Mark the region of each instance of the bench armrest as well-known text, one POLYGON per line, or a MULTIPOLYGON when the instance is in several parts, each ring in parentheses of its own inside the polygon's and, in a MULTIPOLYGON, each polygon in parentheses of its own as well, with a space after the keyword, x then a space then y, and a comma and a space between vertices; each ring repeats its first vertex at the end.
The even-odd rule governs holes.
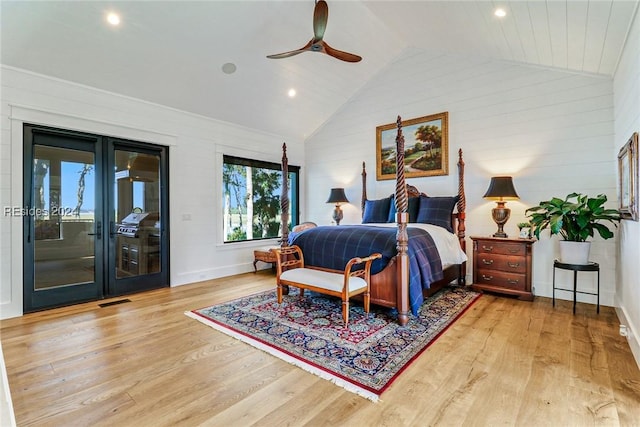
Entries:
POLYGON ((382 258, 382 255, 379 253, 375 253, 363 258, 356 257, 349 260, 345 268, 344 274, 345 278, 345 286, 350 276, 355 277, 361 277, 368 283, 369 283, 371 264, 374 260, 382 258), (363 269, 352 271, 352 267, 358 265, 364 263, 365 265, 363 269))

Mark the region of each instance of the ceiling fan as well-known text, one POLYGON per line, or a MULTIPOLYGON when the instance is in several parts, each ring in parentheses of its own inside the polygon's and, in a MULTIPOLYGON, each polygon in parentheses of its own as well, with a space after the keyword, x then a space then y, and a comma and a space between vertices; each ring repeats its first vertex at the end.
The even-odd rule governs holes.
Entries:
POLYGON ((323 39, 324 33, 326 28, 328 17, 328 6, 325 0, 316 0, 313 19, 314 36, 306 45, 299 49, 287 52, 267 56, 267 58, 278 59, 290 57, 301 53, 307 51, 324 53, 346 62, 359 62, 362 58, 357 55, 335 49, 329 46, 323 39))

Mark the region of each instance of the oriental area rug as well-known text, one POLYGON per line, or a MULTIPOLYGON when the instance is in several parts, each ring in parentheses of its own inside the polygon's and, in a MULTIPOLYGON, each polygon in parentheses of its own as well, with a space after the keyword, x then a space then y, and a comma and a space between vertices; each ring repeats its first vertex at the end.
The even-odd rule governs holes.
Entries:
POLYGON ((391 310, 372 305, 369 314, 365 313, 360 302, 355 301, 351 303, 348 328, 343 325, 340 299, 306 291, 304 298, 300 298, 297 288, 290 288, 290 295, 285 295, 282 305, 277 303, 275 289, 185 313, 191 317, 222 332, 258 348, 373 401, 377 401, 381 395, 410 363, 414 360, 461 315, 481 295, 464 287, 449 286, 427 299, 421 308, 418 317, 411 315, 407 326, 398 325, 391 310))

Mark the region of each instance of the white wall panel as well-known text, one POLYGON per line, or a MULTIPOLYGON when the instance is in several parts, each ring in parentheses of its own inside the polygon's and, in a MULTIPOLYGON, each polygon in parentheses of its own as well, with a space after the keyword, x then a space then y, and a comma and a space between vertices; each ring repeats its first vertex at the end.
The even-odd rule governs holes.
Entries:
MULTIPOLYGON (((375 126, 394 122, 398 114, 407 119, 445 111, 449 112, 449 176, 409 179, 410 183, 433 195, 455 194, 457 190, 457 150, 462 147, 466 164, 467 235, 491 235, 497 230, 489 212, 495 204, 482 198, 492 175, 511 173, 521 200, 507 203, 513 214, 505 229, 510 236, 517 235, 517 222, 523 221, 525 209, 553 196, 564 196, 575 191, 591 194, 606 193, 613 208, 616 204, 616 187, 613 120, 613 84, 611 78, 576 74, 529 66, 453 55, 434 54, 410 48, 382 73, 365 85, 352 99, 306 142, 306 164, 308 168, 308 184, 320 192, 315 198, 307 188, 310 220, 327 224, 333 207, 324 203, 331 187, 345 184, 351 202, 344 210, 344 223, 358 223, 360 219, 360 165, 366 160, 368 172, 368 193, 370 198, 385 197, 393 192, 395 181, 375 181, 375 126)), ((553 259, 557 257, 556 240, 545 235, 534 247, 534 284, 537 295, 551 297, 553 259)), ((592 259, 603 265, 601 303, 613 306, 615 287, 616 241, 596 238, 593 243, 592 259)), ((585 280, 585 287, 595 286, 595 282, 585 280)))
MULTIPOLYGON (((635 132, 640 132, 640 16, 636 10, 636 16, 629 34, 626 45, 614 78, 615 140, 612 154, 617 155, 619 150, 631 136, 635 132)), ((620 236, 620 253, 617 268, 616 297, 616 304, 621 322, 630 327, 631 331, 629 342, 637 362, 640 367, 640 222, 626 220, 621 223, 620 236)))
MULTIPOLYGON (((27 121, 48 125, 169 145, 170 175, 170 282, 172 286, 245 272, 252 270, 253 248, 270 243, 222 244, 220 238, 222 223, 220 154, 232 149, 267 161, 280 162, 283 137, 214 120, 83 86, 7 67, 2 67, 2 140, 0 152, 0 206, 22 206, 22 122, 27 121)), ((3 217, 0 221, 0 318, 20 315, 22 311, 22 236, 21 219, 3 217)), ((303 166, 304 154, 302 141, 287 141, 290 164, 303 166)))

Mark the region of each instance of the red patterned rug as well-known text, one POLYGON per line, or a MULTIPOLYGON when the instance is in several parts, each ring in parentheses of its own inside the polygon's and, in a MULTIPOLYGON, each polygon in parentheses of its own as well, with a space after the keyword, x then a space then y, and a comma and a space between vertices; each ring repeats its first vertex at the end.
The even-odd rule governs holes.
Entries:
POLYGON ((449 286, 426 300, 417 317, 411 316, 409 322, 405 327, 399 326, 390 310, 372 306, 368 315, 357 301, 351 304, 348 328, 343 327, 340 300, 315 293, 306 292, 304 298, 300 298, 294 287, 279 306, 274 289, 228 302, 192 311, 185 314, 227 334, 265 351, 375 402, 406 367, 414 360, 467 309, 481 295, 464 287, 449 286))

